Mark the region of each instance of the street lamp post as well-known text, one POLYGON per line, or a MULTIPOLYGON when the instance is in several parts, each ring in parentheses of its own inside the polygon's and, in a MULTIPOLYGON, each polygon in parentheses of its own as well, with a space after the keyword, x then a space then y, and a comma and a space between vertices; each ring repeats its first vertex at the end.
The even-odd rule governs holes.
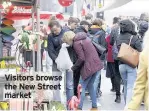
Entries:
MULTIPOLYGON (((2 39, 0 36, 0 48, 1 46, 0 51, 0 59, 3 55, 2 51, 3 47, 2 49, 3 46, 2 43, 2 39)), ((1 17, 2 19, 1 15, 2 17, 1 12, 1 8, 0 11, 0 29, 1 27, 1 17)), ((1 36, 1 33, 0 35, 1 36)))
MULTIPOLYGON (((41 72, 41 48, 40 35, 38 35, 37 40, 37 48, 38 46, 37 55, 37 71, 40 72, 41 72)), ((37 7, 37 32, 40 32, 40 0, 38 0, 36 5, 37 7)))

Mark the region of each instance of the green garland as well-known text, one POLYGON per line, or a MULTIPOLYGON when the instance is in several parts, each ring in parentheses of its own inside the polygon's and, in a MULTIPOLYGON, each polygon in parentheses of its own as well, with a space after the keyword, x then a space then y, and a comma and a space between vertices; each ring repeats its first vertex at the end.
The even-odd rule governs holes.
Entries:
POLYGON ((0 58, 0 61, 11 61, 16 60, 16 57, 7 56, 5 57, 0 58))

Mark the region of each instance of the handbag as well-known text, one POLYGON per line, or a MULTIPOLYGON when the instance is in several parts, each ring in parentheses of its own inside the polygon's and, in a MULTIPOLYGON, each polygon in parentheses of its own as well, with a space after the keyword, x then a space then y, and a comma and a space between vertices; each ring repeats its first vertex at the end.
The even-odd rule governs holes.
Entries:
POLYGON ((117 56, 118 60, 119 60, 128 65, 132 67, 132 68, 136 68, 139 62, 139 52, 131 47, 130 45, 133 38, 133 36, 131 36, 129 43, 129 45, 125 43, 122 43, 118 54, 118 58, 117 56))

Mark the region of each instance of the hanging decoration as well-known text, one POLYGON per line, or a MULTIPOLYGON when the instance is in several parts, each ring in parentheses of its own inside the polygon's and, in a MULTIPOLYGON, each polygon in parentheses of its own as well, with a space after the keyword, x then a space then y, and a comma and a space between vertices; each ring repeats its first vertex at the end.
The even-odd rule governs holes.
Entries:
POLYGON ((86 2, 87 1, 84 1, 82 9, 81 15, 84 16, 88 13, 88 9, 89 10, 87 5, 86 2))
POLYGON ((58 0, 59 4, 64 7, 66 7, 70 6, 73 2, 73 0, 58 0))

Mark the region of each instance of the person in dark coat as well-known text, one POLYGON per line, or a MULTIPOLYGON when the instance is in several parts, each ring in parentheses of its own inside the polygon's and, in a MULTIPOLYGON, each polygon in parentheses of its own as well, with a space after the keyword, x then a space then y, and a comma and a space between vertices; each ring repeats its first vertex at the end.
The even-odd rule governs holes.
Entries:
MULTIPOLYGON (((128 19, 124 20, 123 19, 120 23, 120 34, 116 41, 118 50, 120 50, 121 44, 123 43, 128 44, 130 43, 130 45, 133 49, 135 49, 139 52, 143 51, 142 50, 142 44, 141 40, 138 36, 136 31, 135 30, 137 25, 132 21, 128 19), (131 44, 130 41, 130 40, 132 36, 132 39, 131 44)), ((119 68, 122 79, 124 83, 124 96, 125 104, 129 103, 131 99, 133 91, 134 84, 137 76, 137 69, 135 68, 130 67, 129 65, 124 63, 121 60, 119 63, 119 68)))
MULTIPOLYGON (((97 43, 106 48, 107 48, 107 45, 105 37, 106 36, 106 32, 102 29, 103 21, 100 19, 95 19, 93 22, 92 26, 90 28, 89 32, 92 36, 96 35, 98 35, 93 38, 98 41, 95 42, 97 43), (95 37, 98 37, 98 39, 95 39, 95 37)), ((99 74, 99 76, 96 81, 96 82, 98 85, 98 89, 97 96, 101 96, 102 93, 100 89, 101 83, 101 74, 99 74)), ((101 55, 99 55, 99 56, 103 63, 105 60, 105 54, 101 55)))
MULTIPOLYGON (((51 30, 51 34, 48 37, 48 53, 51 58, 53 61, 52 75, 55 76, 61 76, 62 73, 57 69, 57 65, 56 62, 55 62, 59 54, 60 48, 61 50, 62 43, 63 43, 61 39, 62 39, 63 36, 66 31, 63 29, 62 28, 58 21, 53 20, 49 25, 51 30)), ((73 88, 73 72, 69 70, 66 70, 66 91, 67 101, 69 101, 72 97, 74 95, 73 88)), ((61 101, 60 92, 59 90, 58 90, 54 92, 54 100, 57 101, 61 101)), ((58 83, 53 83, 56 84, 60 84, 58 83)))
POLYGON ((111 79, 112 87, 111 91, 114 92, 115 92, 115 67, 114 60, 112 54, 112 45, 110 45, 110 34, 106 39, 106 41, 108 45, 107 59, 107 66, 106 73, 106 77, 111 79))
POLYGON ((81 100, 79 105, 78 108, 82 110, 84 98, 85 98, 85 91, 88 87, 88 90, 90 94, 92 102, 92 107, 95 111, 97 108, 96 92, 97 88, 95 88, 94 83, 95 85, 95 80, 97 76, 100 73, 98 73, 103 67, 102 63, 101 62, 97 52, 90 39, 88 38, 86 33, 82 32, 76 34, 71 31, 65 33, 62 40, 66 43, 73 46, 73 47, 77 54, 78 58, 76 62, 73 66, 72 69, 73 71, 79 69, 77 68, 81 69, 80 72, 81 74, 80 83, 82 86, 81 100))
POLYGON ((76 33, 83 32, 88 33, 89 28, 90 24, 86 21, 82 21, 80 22, 80 26, 78 26, 74 32, 76 33))
POLYGON ((114 73, 115 77, 114 76, 115 80, 115 85, 116 97, 115 101, 116 103, 120 103, 121 101, 121 91, 120 93, 121 87, 121 77, 119 69, 119 61, 117 59, 118 50, 116 45, 116 41, 119 36, 120 32, 120 28, 119 25, 120 19, 118 17, 114 17, 113 20, 113 24, 110 36, 110 44, 112 47, 112 56, 114 60, 114 65, 115 63, 114 67, 115 65, 115 75, 114 73))

